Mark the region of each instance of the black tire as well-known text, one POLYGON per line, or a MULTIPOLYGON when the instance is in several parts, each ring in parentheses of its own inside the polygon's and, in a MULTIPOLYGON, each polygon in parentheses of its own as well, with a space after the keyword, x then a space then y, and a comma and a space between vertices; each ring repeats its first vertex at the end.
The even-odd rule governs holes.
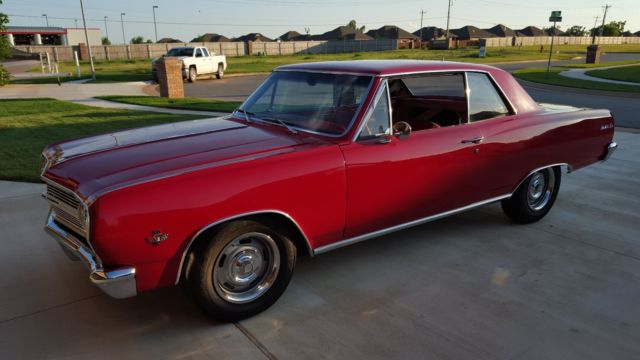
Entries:
POLYGON ((218 70, 216 74, 216 78, 218 79, 222 79, 224 75, 224 68, 223 64, 219 64, 218 66, 218 70))
POLYGON ((536 222, 543 218, 551 209, 557 197, 560 188, 561 178, 561 172, 559 167, 543 169, 532 174, 520 184, 511 197, 502 201, 502 207, 505 214, 516 223, 526 224, 536 222))
POLYGON ((193 83, 197 81, 197 70, 195 66, 191 66, 187 75, 187 81, 193 83))
POLYGON ((191 267, 187 275, 187 287, 199 306, 211 317, 220 321, 237 321, 257 314, 265 310, 275 303, 285 290, 292 276, 296 261, 296 248, 292 241, 285 235, 257 222, 244 220, 228 223, 216 232, 207 243, 195 250, 191 267), (255 268, 266 272, 247 283, 247 292, 241 292, 243 286, 233 282, 256 273, 255 268), (254 247, 260 251, 242 250, 254 247), (264 250, 258 246, 263 243, 264 250), (271 270, 277 266, 275 273, 271 270), (267 261, 271 257, 271 262, 267 261))

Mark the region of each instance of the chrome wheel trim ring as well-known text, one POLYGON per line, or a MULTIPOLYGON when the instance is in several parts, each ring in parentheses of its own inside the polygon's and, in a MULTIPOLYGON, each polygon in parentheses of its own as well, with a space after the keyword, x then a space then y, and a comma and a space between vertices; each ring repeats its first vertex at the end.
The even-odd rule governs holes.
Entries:
POLYGON ((556 185, 554 169, 548 168, 533 173, 528 183, 527 194, 527 204, 532 211, 539 211, 546 207, 550 201, 556 185))
POLYGON ((278 247, 274 240, 267 234, 256 232, 251 232, 240 235, 227 244, 217 257, 215 262, 212 276, 213 286, 217 294, 228 302, 238 304, 247 303, 255 300, 268 291, 275 281, 280 267, 280 255, 278 247))

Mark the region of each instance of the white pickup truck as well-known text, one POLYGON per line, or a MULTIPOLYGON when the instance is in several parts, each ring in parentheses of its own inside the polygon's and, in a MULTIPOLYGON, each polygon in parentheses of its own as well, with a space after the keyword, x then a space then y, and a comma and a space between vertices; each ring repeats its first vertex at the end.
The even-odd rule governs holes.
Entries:
MULTIPOLYGON (((195 82, 198 75, 209 74, 215 74, 218 79, 222 78, 227 67, 226 59, 226 55, 215 55, 215 53, 210 53, 206 47, 177 47, 169 50, 163 57, 178 57, 182 62, 182 70, 183 78, 191 82, 195 82)), ((157 81, 157 64, 158 58, 152 62, 152 73, 153 79, 157 81)))

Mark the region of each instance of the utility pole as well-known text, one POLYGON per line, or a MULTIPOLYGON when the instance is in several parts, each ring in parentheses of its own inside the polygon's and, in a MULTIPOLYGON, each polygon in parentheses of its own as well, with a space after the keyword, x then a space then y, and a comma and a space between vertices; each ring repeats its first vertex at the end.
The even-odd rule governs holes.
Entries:
POLYGON ((447 20, 445 36, 448 41, 449 36, 450 18, 450 14, 451 10, 452 0, 449 0, 448 3, 448 7, 447 20))
POLYGON ((95 82, 96 79, 95 68, 94 66, 91 45, 89 41, 88 33, 87 29, 85 16, 83 4, 83 0, 80 0, 81 11, 85 36, 86 44, 88 51, 92 76, 92 78, 95 82))
POLYGON ((423 18, 425 11, 423 10, 421 10, 420 14, 421 14, 420 31, 420 36, 419 34, 420 39, 420 43, 422 44, 423 38, 423 18))
POLYGON ((599 15, 595 17, 594 25, 592 35, 592 44, 595 44, 596 35, 597 23, 599 19, 599 15))
POLYGON ((124 27, 123 16, 126 15, 123 11, 120 15, 121 17, 121 24, 122 28, 123 44, 127 45, 125 44, 127 43, 126 40, 124 27))
POLYGON ((155 9, 159 8, 158 7, 157 5, 153 5, 152 7, 153 15, 154 24, 155 36, 156 44, 158 41, 158 37, 156 21, 155 9))
POLYGON ((108 16, 104 16, 105 30, 106 34, 106 38, 109 39, 108 29, 107 20, 108 16))
POLYGON ((602 37, 606 19, 608 9, 612 7, 612 6, 607 4, 603 7, 604 9, 604 13, 602 21, 602 25, 600 30, 599 32, 599 36, 602 37))

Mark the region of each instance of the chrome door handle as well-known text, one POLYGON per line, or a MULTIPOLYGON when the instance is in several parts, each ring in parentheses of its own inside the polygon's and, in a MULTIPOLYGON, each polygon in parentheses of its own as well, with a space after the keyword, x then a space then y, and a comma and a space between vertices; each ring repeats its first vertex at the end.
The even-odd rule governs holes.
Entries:
POLYGON ((481 137, 477 137, 470 139, 466 139, 461 141, 462 144, 467 144, 471 143, 475 144, 479 144, 483 142, 484 138, 482 135, 481 137))

